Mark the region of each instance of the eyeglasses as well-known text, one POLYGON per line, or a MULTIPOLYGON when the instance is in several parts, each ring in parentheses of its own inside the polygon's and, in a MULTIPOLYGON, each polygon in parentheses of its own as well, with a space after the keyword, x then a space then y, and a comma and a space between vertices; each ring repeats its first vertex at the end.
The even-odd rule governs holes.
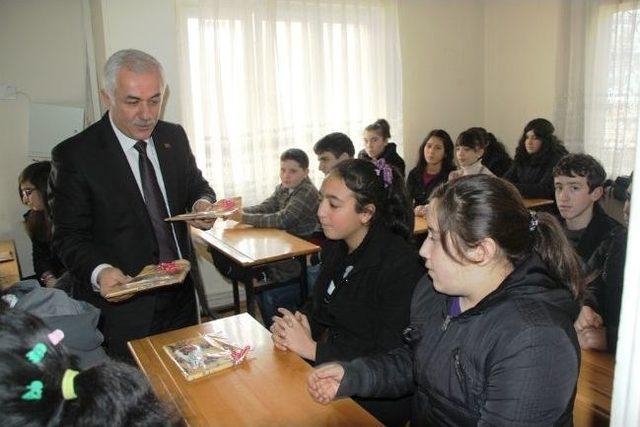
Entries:
POLYGON ((20 189, 20 192, 23 198, 27 198, 30 197, 33 192, 37 190, 36 188, 23 188, 25 189, 20 189))

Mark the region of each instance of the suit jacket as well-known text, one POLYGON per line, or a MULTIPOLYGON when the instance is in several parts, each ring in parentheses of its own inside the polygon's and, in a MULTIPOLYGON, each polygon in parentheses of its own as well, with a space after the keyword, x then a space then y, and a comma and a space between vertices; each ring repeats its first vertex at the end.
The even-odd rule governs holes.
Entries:
MULTIPOLYGON (((135 275, 146 265, 158 262, 158 246, 145 203, 125 155, 112 127, 107 113, 97 122, 82 132, 57 145, 52 152, 52 171, 50 179, 50 203, 53 219, 53 246, 67 268, 79 280, 74 296, 92 303, 103 309, 104 316, 118 315, 119 321, 126 320, 126 328, 137 330, 136 336, 148 332, 152 320, 157 292, 149 292, 138 295, 122 303, 110 304, 91 288, 90 275, 99 264, 108 263, 119 268, 126 274, 135 275)), ((215 195, 197 167, 185 133, 181 126, 159 121, 152 134, 159 161, 171 214, 176 215, 190 210, 194 202, 203 197, 215 202, 215 195)), ((192 248, 187 224, 180 222, 174 224, 179 247, 183 258, 192 260, 192 248)))

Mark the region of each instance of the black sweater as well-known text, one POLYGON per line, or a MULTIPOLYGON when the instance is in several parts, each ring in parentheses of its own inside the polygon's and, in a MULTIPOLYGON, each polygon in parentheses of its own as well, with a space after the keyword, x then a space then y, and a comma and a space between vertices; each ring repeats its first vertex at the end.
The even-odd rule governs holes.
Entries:
MULTIPOLYGON (((379 159, 384 159, 390 165, 396 168, 402 177, 404 178, 405 174, 405 161, 401 158, 397 152, 395 143, 390 142, 386 145, 384 150, 379 159)), ((360 159, 371 161, 373 160, 366 152, 365 150, 361 150, 358 154, 357 158, 360 159)))
POLYGON ((427 204, 429 197, 435 188, 436 188, 441 184, 447 181, 450 170, 441 172, 438 176, 431 181, 428 186, 424 187, 423 174, 417 167, 410 171, 407 180, 407 190, 411 199, 413 200, 414 206, 423 205, 427 204))
POLYGON ((563 145, 555 142, 552 148, 544 152, 538 153, 532 155, 524 154, 519 159, 517 154, 516 159, 509 170, 504 174, 503 178, 513 183, 518 189, 524 198, 541 198, 554 199, 553 169, 558 162, 567 152, 563 145))
POLYGON ((597 202, 594 206, 594 215, 584 232, 577 246, 576 250, 586 264, 587 273, 597 272, 595 279, 587 285, 587 291, 585 295, 585 305, 589 306, 602 316, 604 325, 607 329, 607 349, 614 354, 617 342, 626 253, 626 230, 622 225, 606 214, 597 202))
POLYGON ((520 264, 497 289, 472 308, 453 318, 447 316, 451 298, 435 291, 429 277, 425 276, 416 287, 412 302, 411 325, 405 334, 408 344, 383 355, 359 359, 343 364, 346 372, 339 389, 339 395, 392 397, 415 391, 412 410, 412 425, 460 426, 465 425, 503 425, 536 426, 571 425, 573 404, 580 363, 580 351, 573 325, 579 306, 567 289, 559 288, 538 256, 534 255, 520 264))
MULTIPOLYGON (((305 309, 311 328, 313 339, 317 341, 316 364, 337 360, 348 361, 358 357, 385 352, 403 344, 402 331, 408 325, 411 299, 416 284, 425 273, 425 268, 415 246, 381 226, 373 226, 360 246, 351 254, 347 254, 347 245, 342 241, 327 241, 322 251, 321 271, 316 283, 312 300, 305 309), (336 288, 330 296, 326 293, 332 279, 336 288), (354 265, 345 280, 343 275, 347 265, 354 265)), ((355 400, 386 425, 405 425, 410 407, 410 396, 399 399, 355 400)))

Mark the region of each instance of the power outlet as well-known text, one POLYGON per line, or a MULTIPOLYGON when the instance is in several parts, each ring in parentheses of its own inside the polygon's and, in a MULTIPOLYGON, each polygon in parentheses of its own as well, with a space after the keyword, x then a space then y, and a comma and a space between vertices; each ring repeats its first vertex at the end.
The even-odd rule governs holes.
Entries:
POLYGON ((17 91, 15 86, 13 86, 6 84, 0 84, 0 100, 16 100, 17 98, 17 91))

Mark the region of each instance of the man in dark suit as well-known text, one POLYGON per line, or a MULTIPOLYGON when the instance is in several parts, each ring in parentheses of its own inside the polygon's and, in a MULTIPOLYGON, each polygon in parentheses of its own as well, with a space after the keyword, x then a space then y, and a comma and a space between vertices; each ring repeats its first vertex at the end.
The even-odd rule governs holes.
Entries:
MULTIPOLYGON (((158 120, 161 108, 165 86, 162 66, 151 56, 136 49, 116 52, 105 64, 103 99, 109 110, 100 120, 79 134, 59 144, 52 151, 53 166, 50 181, 50 202, 53 220, 53 247, 75 279, 74 297, 94 304, 102 310, 102 327, 109 354, 128 359, 126 341, 194 324, 197 317, 193 281, 188 277, 184 283, 134 295, 128 298, 107 300, 104 296, 128 281, 145 266, 179 258, 194 260, 187 224, 162 221, 166 216, 211 209, 215 194, 198 169, 185 132, 180 126, 158 120)), ((190 224, 203 229, 211 228, 212 221, 190 221, 190 224)))

